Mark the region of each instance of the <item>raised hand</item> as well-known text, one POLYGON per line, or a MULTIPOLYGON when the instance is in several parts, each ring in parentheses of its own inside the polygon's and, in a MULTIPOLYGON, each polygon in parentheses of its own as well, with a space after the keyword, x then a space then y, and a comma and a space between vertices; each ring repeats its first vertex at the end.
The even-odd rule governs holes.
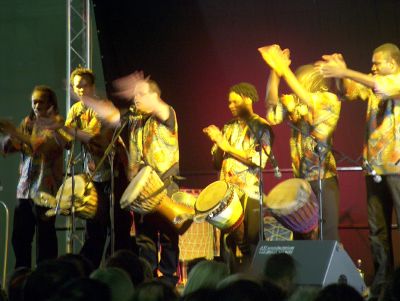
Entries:
POLYGON ((87 107, 91 108, 96 112, 98 117, 103 121, 113 126, 118 126, 120 122, 120 114, 119 110, 115 107, 113 103, 109 101, 96 99, 92 97, 88 96, 82 96, 82 101, 87 107))
POLYGON ((282 50, 279 45, 274 44, 274 45, 265 46, 258 49, 258 50, 261 54, 265 62, 280 76, 284 73, 284 72, 289 66, 291 62, 290 59, 290 53, 289 49, 286 49, 282 50))
POLYGON ((344 74, 344 71, 346 71, 347 67, 343 57, 342 54, 338 53, 333 53, 335 54, 327 55, 323 55, 322 58, 323 60, 319 61, 315 63, 316 68, 320 71, 323 76, 327 78, 342 78, 344 74))
POLYGON ((144 75, 143 71, 135 71, 134 73, 118 79, 113 82, 113 85, 116 91, 115 94, 117 96, 127 100, 133 100, 134 96, 134 91, 136 84, 140 81, 149 79, 149 76, 145 78, 144 75))

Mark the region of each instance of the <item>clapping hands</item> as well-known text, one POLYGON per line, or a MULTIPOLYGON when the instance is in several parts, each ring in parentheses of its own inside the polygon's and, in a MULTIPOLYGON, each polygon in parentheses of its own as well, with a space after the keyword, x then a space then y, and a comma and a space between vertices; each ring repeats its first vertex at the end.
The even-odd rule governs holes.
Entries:
POLYGON ((258 50, 261 54, 265 62, 280 76, 282 76, 287 68, 289 67, 291 63, 290 56, 290 51, 291 50, 287 49, 282 50, 279 45, 275 44, 267 46, 261 47, 258 50))

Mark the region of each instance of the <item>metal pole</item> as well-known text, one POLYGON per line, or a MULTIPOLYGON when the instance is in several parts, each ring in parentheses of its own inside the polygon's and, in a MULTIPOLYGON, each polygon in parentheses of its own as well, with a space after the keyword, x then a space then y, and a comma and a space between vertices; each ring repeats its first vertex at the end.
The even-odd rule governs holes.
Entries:
POLYGON ((67 8, 67 33, 66 35, 67 39, 66 44, 67 48, 66 69, 66 87, 65 85, 66 91, 66 111, 67 113, 71 106, 70 99, 70 81, 71 61, 71 0, 66 0, 67 5, 66 10, 67 8))
POLYGON ((6 288, 7 269, 8 253, 9 232, 9 211, 7 206, 4 202, 0 201, 0 204, 4 207, 5 211, 5 217, 6 215, 5 221, 6 219, 5 234, 5 244, 4 253, 3 264, 2 287, 4 291, 6 288))
POLYGON ((91 37, 91 4, 90 6, 91 1, 90 0, 86 0, 85 14, 86 32, 86 40, 85 38, 86 46, 86 58, 87 68, 93 69, 92 68, 92 63, 91 52, 92 48, 91 37))

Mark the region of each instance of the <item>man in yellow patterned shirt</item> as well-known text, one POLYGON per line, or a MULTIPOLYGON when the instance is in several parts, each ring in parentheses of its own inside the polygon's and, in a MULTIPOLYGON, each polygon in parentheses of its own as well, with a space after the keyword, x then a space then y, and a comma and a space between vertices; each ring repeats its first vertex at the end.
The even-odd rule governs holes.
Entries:
MULTIPOLYGON (((94 267, 99 267, 103 256, 103 251, 106 246, 107 236, 111 228, 110 218, 111 186, 111 173, 109 160, 106 158, 102 165, 99 165, 105 146, 94 147, 94 139, 103 139, 106 144, 105 133, 106 129, 103 127, 95 111, 84 104, 83 97, 94 97, 95 93, 95 77, 92 70, 86 68, 78 67, 71 73, 70 80, 73 91, 78 100, 69 110, 65 124, 62 129, 66 134, 65 139, 70 140, 74 138, 78 141, 82 143, 84 172, 90 176, 97 193, 97 206, 95 216, 91 219, 86 220, 86 227, 85 240, 80 253, 91 261, 94 267)), ((117 202, 115 202, 114 211, 114 222, 115 250, 131 248, 130 228, 132 223, 132 218, 129 212, 123 211, 117 202)), ((124 188, 120 185, 121 179, 115 182, 113 194, 114 193, 115 200, 119 200, 124 188)), ((113 177, 115 178, 119 176, 116 170, 113 177)), ((96 99, 96 103, 104 100, 96 99)))
POLYGON ((400 224, 400 91, 400 50, 396 45, 388 43, 380 46, 374 50, 372 57, 372 74, 364 74, 347 68, 346 64, 341 54, 336 54, 324 56, 325 61, 320 63, 320 70, 324 76, 342 79, 343 86, 346 98, 350 100, 359 99, 367 101, 366 131, 363 156, 369 166, 369 173, 366 177, 368 216, 368 220, 370 231, 370 240, 375 269, 375 276, 371 288, 370 300, 377 300, 389 276, 393 270, 393 255, 391 233, 392 210, 394 206, 397 216, 397 223, 400 224), (377 173, 381 178, 374 177, 372 173, 377 173))
MULTIPOLYGON (((136 72, 113 82, 119 96, 135 108, 123 116, 111 102, 99 102, 89 97, 84 98, 85 104, 94 109, 100 118, 112 127, 120 126, 124 121, 128 121, 128 145, 129 161, 126 167, 126 173, 130 181, 145 166, 149 166, 157 173, 161 180, 165 180, 179 173, 178 125, 174 109, 161 99, 161 92, 156 82, 144 77, 142 72, 136 72)), ((178 235, 170 223, 156 213, 151 213, 144 215, 135 213, 136 239, 139 255, 143 257, 151 264, 154 274, 158 276, 157 272, 161 272, 162 278, 174 285, 178 282, 177 271, 179 254, 178 235), (161 246, 160 257, 158 260, 158 246, 161 246)), ((172 180, 166 188, 169 196, 179 188, 172 180)))
POLYGON ((252 104, 258 100, 258 95, 254 86, 248 83, 240 83, 231 87, 229 91, 229 96, 228 105, 234 119, 225 124, 221 132, 216 125, 211 125, 203 130, 214 144, 212 152, 215 167, 220 170, 220 179, 235 185, 238 191, 239 195, 244 192, 247 197, 247 201, 241 200, 244 208, 244 222, 240 224, 237 228, 230 233, 227 239, 238 246, 244 257, 244 269, 251 258, 257 245, 259 239, 260 217, 260 207, 259 203, 260 197, 259 177, 260 171, 264 168, 271 150, 272 141, 270 128, 267 124, 266 121, 253 112, 252 104), (258 149, 261 147, 262 152, 258 149))
POLYGON ((268 123, 272 125, 279 124, 286 119, 290 122, 292 129, 290 144, 293 172, 295 177, 302 178, 308 181, 317 197, 319 190, 319 176, 322 181, 322 219, 323 223, 322 238, 326 240, 339 240, 338 228, 339 192, 335 159, 331 151, 333 136, 339 118, 341 105, 336 95, 329 92, 329 83, 315 70, 313 65, 307 65, 300 67, 296 72, 296 76, 289 68, 290 63, 288 50, 281 50, 278 45, 262 47, 260 51, 264 59, 272 68, 268 84, 267 101, 267 111, 266 118, 268 123), (278 87, 281 75, 285 80, 295 94, 278 96, 278 87))
MULTIPOLYGON (((132 175, 143 166, 151 166, 164 182, 170 177, 179 174, 178 124, 174 109, 160 99, 161 92, 156 82, 146 79, 136 83, 133 95, 136 109, 141 113, 137 116, 130 116, 130 126, 129 153, 130 157, 128 174, 132 175)), ((177 283, 177 272, 179 253, 179 237, 173 227, 156 213, 151 213, 144 215, 134 214, 137 233, 136 242, 139 248, 139 255, 149 261, 156 276, 158 271, 162 273, 162 278, 173 285, 177 283), (161 246, 160 256, 158 260, 158 245, 161 246)), ((173 181, 167 186, 168 196, 178 190, 178 186, 173 181)))

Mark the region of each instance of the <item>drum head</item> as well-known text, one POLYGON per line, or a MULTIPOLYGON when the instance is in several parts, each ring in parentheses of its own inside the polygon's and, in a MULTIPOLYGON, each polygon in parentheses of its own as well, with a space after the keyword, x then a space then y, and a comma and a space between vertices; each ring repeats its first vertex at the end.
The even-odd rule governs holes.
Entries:
MULTIPOLYGON (((72 177, 70 177, 66 179, 65 184, 63 189, 63 185, 60 187, 57 193, 56 197, 57 201, 60 198, 61 192, 62 194, 61 202, 69 202, 71 201, 72 193, 72 177)), ((75 175, 74 178, 74 194, 76 198, 80 198, 84 196, 85 191, 86 187, 86 177, 83 173, 79 175, 75 175)))
POLYGON ((312 192, 311 186, 306 180, 302 179, 295 178, 293 179, 289 179, 282 182, 277 185, 270 191, 265 200, 267 207, 272 210, 277 210, 288 211, 292 212, 295 208, 294 207, 301 205, 308 200, 312 192))
POLYGON ((195 204, 195 210, 198 212, 207 212, 211 210, 217 206, 225 198, 228 188, 228 184, 224 181, 217 181, 208 185, 199 195, 195 204))
POLYGON ((144 184, 147 182, 147 178, 150 176, 152 169, 150 166, 144 166, 138 173, 131 181, 127 188, 125 190, 120 200, 120 204, 122 209, 126 208, 127 207, 134 202, 143 188, 144 184))

